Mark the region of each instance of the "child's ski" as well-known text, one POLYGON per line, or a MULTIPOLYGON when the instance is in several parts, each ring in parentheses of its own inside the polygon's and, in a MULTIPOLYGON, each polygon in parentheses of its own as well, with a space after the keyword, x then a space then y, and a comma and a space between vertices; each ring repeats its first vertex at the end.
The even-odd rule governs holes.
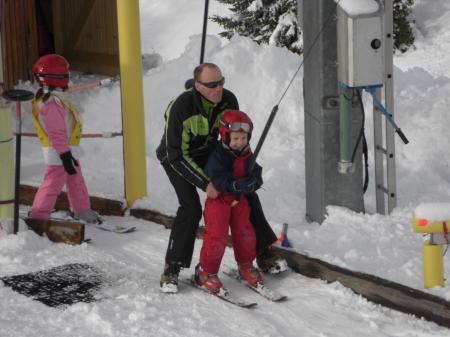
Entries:
POLYGON ((209 290, 198 285, 195 281, 195 277, 193 274, 190 278, 184 279, 179 279, 185 284, 187 284, 197 289, 201 290, 219 298, 220 299, 237 306, 244 308, 253 308, 258 304, 254 302, 248 302, 243 300, 239 300, 232 297, 227 289, 223 288, 220 289, 217 293, 213 293, 209 292, 209 290))
POLYGON ((257 283, 255 286, 252 286, 248 285, 246 281, 241 278, 237 269, 229 269, 231 270, 224 271, 222 272, 226 275, 244 284, 251 289, 265 298, 271 301, 275 302, 279 302, 283 301, 287 299, 287 296, 280 294, 274 290, 270 289, 265 285, 261 283, 257 283))
POLYGON ((110 223, 101 218, 99 222, 94 224, 90 223, 80 220, 74 218, 72 212, 67 212, 64 214, 59 213, 61 212, 57 212, 52 214, 52 218, 50 219, 59 220, 72 221, 82 223, 86 226, 90 226, 106 231, 108 231, 120 234, 130 233, 136 231, 136 227, 131 225, 132 226, 124 225, 118 225, 110 223))
POLYGON ((137 228, 134 226, 117 225, 106 222, 103 219, 101 223, 94 224, 90 224, 86 223, 86 225, 90 226, 94 226, 99 229, 116 233, 121 234, 134 232, 137 228))

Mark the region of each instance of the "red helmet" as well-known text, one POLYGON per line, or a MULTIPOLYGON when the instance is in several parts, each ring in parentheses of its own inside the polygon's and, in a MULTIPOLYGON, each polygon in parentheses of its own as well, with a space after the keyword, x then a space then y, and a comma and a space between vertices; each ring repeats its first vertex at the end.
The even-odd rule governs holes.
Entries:
POLYGON ((57 87, 66 89, 69 81, 69 64, 67 60, 63 57, 57 54, 49 54, 41 57, 36 61, 33 67, 33 72, 37 81, 41 86, 46 85, 46 86, 55 88, 57 87))
POLYGON ((229 137, 227 137, 229 132, 244 132, 248 134, 248 139, 250 140, 253 128, 253 124, 251 120, 246 113, 238 110, 229 110, 222 115, 219 122, 219 132, 221 141, 227 144, 229 143, 229 137))

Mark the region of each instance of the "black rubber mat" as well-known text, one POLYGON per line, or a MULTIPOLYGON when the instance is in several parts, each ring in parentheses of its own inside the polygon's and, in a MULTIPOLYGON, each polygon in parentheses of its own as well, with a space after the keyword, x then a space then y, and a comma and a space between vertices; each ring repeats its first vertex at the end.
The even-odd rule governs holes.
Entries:
POLYGON ((74 304, 80 302, 84 302, 88 303, 96 300, 95 295, 101 286, 104 278, 102 272, 98 269, 92 266, 85 264, 67 264, 46 270, 26 274, 3 277, 0 278, 4 285, 23 295, 30 297, 51 307, 62 307, 74 304))

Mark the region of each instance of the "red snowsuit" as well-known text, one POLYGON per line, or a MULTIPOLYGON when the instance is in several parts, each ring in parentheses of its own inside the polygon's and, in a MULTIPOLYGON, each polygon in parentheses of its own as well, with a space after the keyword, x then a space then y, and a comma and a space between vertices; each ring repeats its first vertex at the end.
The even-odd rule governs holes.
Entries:
MULTIPOLYGON (((235 206, 231 207, 232 202, 236 199, 234 194, 225 191, 215 184, 212 176, 213 185, 220 191, 219 197, 215 199, 207 198, 204 211, 204 217, 206 229, 204 234, 203 243, 200 254, 200 265, 203 270, 211 274, 216 274, 219 270, 222 258, 225 250, 229 229, 230 226, 232 236, 235 260, 240 264, 251 262, 256 258, 256 239, 253 227, 250 221, 250 208, 246 197, 242 194, 239 202, 235 206)), ((237 180, 245 176, 245 163, 252 155, 249 147, 245 152, 235 157, 231 167, 232 172, 228 172, 230 179, 237 180)), ((211 155, 206 168, 206 172, 208 172, 208 167, 216 156, 221 161, 220 154, 225 154, 224 150, 218 149, 211 155)), ((227 173, 222 171, 222 175, 227 173)), ((225 158, 225 161, 230 160, 225 158)))

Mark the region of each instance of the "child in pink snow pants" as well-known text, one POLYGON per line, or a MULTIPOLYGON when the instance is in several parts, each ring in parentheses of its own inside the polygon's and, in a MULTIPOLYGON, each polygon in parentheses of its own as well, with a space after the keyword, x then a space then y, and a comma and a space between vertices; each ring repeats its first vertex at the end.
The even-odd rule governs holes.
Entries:
POLYGON ((82 123, 78 112, 64 98, 63 92, 67 87, 69 80, 69 64, 64 57, 54 54, 49 54, 38 59, 33 68, 34 75, 41 88, 37 92, 32 104, 33 114, 33 120, 43 147, 43 152, 46 165, 44 179, 34 199, 30 214, 31 218, 42 219, 49 219, 58 197, 64 185, 66 185, 68 197, 72 210, 78 218, 87 222, 96 222, 98 214, 90 209, 90 200, 78 160, 81 153, 79 146, 82 123))
POLYGON ((262 168, 256 164, 252 172, 248 172, 248 165, 253 156, 248 143, 253 127, 251 120, 245 113, 237 110, 229 110, 221 117, 219 123, 220 142, 210 156, 204 171, 210 178, 213 185, 220 193, 216 199, 207 198, 205 206, 204 215, 206 229, 200 254, 200 261, 196 268, 195 275, 196 282, 213 293, 219 291, 223 286, 217 274, 225 251, 229 228, 231 228, 235 260, 237 261, 240 276, 252 286, 263 282, 260 273, 252 264, 256 256, 256 239, 253 227, 250 221, 250 208, 245 194, 252 193, 262 185, 262 168))

